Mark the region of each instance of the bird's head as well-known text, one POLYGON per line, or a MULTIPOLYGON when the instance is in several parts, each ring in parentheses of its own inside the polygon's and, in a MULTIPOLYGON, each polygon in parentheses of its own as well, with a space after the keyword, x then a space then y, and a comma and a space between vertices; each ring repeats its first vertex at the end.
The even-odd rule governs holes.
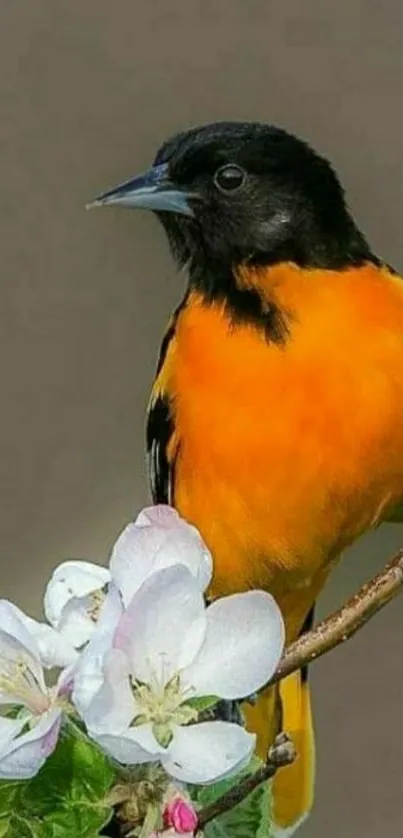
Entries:
POLYGON ((95 200, 94 205, 115 205, 154 210, 164 226, 174 255, 181 264, 188 263, 191 275, 204 270, 209 265, 216 269, 232 269, 240 264, 272 264, 279 261, 291 261, 305 267, 337 268, 368 259, 369 251, 364 238, 355 225, 346 207, 342 188, 330 164, 305 142, 279 128, 258 123, 222 122, 191 129, 168 140, 161 146, 149 171, 110 190, 95 200))

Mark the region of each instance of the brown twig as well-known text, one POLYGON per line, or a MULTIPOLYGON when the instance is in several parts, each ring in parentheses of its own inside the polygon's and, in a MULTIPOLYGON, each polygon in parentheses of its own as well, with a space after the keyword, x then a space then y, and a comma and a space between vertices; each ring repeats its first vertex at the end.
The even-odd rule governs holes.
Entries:
MULTIPOLYGON (((289 646, 269 684, 274 684, 293 672, 317 659, 351 637, 403 589, 403 548, 390 561, 380 573, 367 583, 338 610, 324 620, 314 629, 289 646)), ((279 761, 279 754, 286 744, 290 746, 291 742, 285 734, 280 734, 269 753, 267 762, 254 773, 243 779, 225 794, 199 812, 199 824, 201 828, 207 823, 241 802, 259 785, 272 777, 280 766, 290 764, 295 758, 294 748, 290 747, 283 757, 283 762, 279 761)))
POLYGON ((403 548, 395 555, 380 573, 367 583, 343 605, 340 609, 318 624, 318 626, 290 645, 284 655, 275 674, 269 683, 275 683, 305 665, 320 657, 351 637, 371 618, 393 599, 403 589, 403 548))
POLYGON ((287 765, 293 762, 296 755, 294 746, 290 738, 285 733, 281 733, 276 738, 275 742, 270 750, 266 764, 263 765, 252 774, 244 778, 226 793, 213 802, 202 809, 198 815, 198 827, 202 829, 208 822, 227 811, 231 809, 241 802, 262 783, 273 777, 279 767, 287 765))

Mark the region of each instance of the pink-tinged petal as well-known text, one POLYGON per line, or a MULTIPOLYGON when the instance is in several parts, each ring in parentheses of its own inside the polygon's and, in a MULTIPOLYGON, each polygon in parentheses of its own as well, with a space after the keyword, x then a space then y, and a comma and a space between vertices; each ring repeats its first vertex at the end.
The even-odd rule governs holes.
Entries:
POLYGON ((108 754, 121 763, 131 765, 159 761, 164 751, 157 743, 151 731, 151 726, 148 724, 135 727, 128 728, 120 734, 94 733, 89 729, 89 734, 108 754))
POLYGON ((71 695, 74 684, 74 680, 75 666, 74 664, 61 671, 58 677, 55 688, 55 692, 57 696, 68 697, 71 695))
POLYGON ((47 619, 54 627, 58 628, 63 611, 67 603, 73 598, 84 597, 105 586, 110 580, 110 574, 107 568, 89 562, 72 560, 64 562, 55 569, 46 589, 44 599, 44 610, 47 619))
POLYGON ((181 519, 177 511, 171 506, 164 504, 157 504, 141 510, 134 522, 137 527, 148 526, 160 526, 164 528, 171 529, 177 526, 183 519, 181 519))
POLYGON ((269 594, 262 591, 252 591, 226 597, 215 601, 207 608, 207 625, 205 639, 197 657, 193 663, 183 674, 183 683, 194 688, 196 695, 216 695, 225 699, 243 698, 254 693, 269 681, 278 665, 284 646, 284 625, 281 613, 275 601, 269 594))
POLYGON ((113 648, 105 656, 103 668, 103 683, 86 709, 83 716, 87 728, 94 732, 106 732, 119 734, 129 727, 135 716, 139 714, 140 710, 134 698, 130 681, 129 662, 124 652, 113 648))
POLYGON ((181 563, 189 569, 203 591, 208 585, 212 574, 212 557, 197 530, 179 517, 175 510, 165 506, 156 506, 142 511, 134 523, 130 524, 123 530, 113 548, 110 564, 111 574, 122 593, 125 604, 129 603, 134 593, 151 573, 181 563))
POLYGON ((103 683, 103 665, 106 653, 111 649, 115 630, 123 609, 119 593, 115 587, 111 585, 103 606, 94 632, 91 639, 79 658, 74 670, 74 677, 73 700, 80 714, 84 715, 87 708, 103 683))
POLYGON ((5 717, 0 717, 0 760, 3 752, 21 731, 26 722, 25 718, 12 719, 5 717))
POLYGON ((165 684, 173 675, 193 661, 197 654, 203 641, 206 621, 204 604, 202 594, 194 578, 188 569, 181 564, 153 573, 135 594, 128 608, 123 614, 118 624, 114 640, 114 646, 125 651, 131 662, 131 673, 138 679, 147 683, 165 684))
POLYGON ((18 736, 5 747, 1 748, 0 755, 0 779, 28 779, 36 775, 48 757, 53 751, 57 743, 61 722, 61 712, 57 709, 53 709, 42 716, 38 722, 31 730, 18 736))
POLYGON ((215 782, 236 772, 247 765, 254 751, 256 737, 238 725, 219 721, 215 721, 180 727, 176 727, 173 740, 168 749, 166 756, 162 761, 165 769, 171 776, 186 783, 199 784, 206 784, 215 782))

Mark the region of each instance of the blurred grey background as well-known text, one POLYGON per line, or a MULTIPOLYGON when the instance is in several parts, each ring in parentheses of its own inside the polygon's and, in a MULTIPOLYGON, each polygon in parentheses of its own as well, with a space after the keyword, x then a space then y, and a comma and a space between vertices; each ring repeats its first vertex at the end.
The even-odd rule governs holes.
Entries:
MULTIPOLYGON (((2 394, 0 448, 1 472, 0 537, 1 594, 38 614, 43 583, 54 565, 67 557, 84 557, 105 561, 117 532, 148 499, 143 450, 144 413, 159 342, 167 317, 182 291, 182 277, 176 277, 160 227, 151 216, 113 210, 85 213, 84 204, 102 190, 143 169, 151 162, 156 147, 166 136, 192 124, 219 119, 254 119, 275 122, 304 136, 333 160, 347 189, 351 205, 376 250, 403 270, 402 206, 403 86, 403 7, 400 0, 311 0, 307 3, 284 0, 113 0, 16 0, 0 4, 0 223, 1 237, 0 358, 2 394)), ((396 601, 352 642, 315 665, 312 671, 318 735, 318 795, 314 816, 299 834, 304 838, 396 838, 403 830, 403 732, 402 728, 403 672, 402 601, 396 601)), ((403 539, 403 528, 390 526, 364 539, 346 558, 323 597, 320 610, 327 611, 376 570, 403 539)))

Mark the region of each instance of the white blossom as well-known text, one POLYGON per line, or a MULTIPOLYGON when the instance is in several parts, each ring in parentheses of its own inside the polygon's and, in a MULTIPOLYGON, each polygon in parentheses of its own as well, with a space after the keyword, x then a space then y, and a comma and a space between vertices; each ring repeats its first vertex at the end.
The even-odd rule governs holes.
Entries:
POLYGON ((119 536, 112 551, 110 566, 112 578, 121 592, 125 606, 129 603, 134 593, 151 574, 161 569, 176 565, 184 565, 189 569, 202 592, 206 589, 211 579, 212 571, 212 558, 197 529, 182 519, 174 509, 166 505, 156 505, 142 510, 134 523, 128 525, 119 536))
MULTIPOLYGON (((199 583, 186 566, 177 564, 152 573, 138 589, 118 620, 109 650, 105 651, 102 667, 102 682, 90 698, 88 690, 84 717, 89 733, 116 759, 125 763, 160 761, 171 776, 184 782, 201 784, 218 780, 248 763, 254 748, 256 737, 237 725, 220 721, 198 721, 198 712, 194 700, 206 696, 228 699, 242 699, 255 692, 269 680, 279 662, 284 642, 284 626, 278 607, 270 595, 262 591, 247 592, 218 600, 206 609, 199 583)), ((87 678, 84 666, 76 679, 76 688, 87 678)))
POLYGON ((50 624, 59 631, 62 636, 76 648, 83 646, 90 638, 94 630, 104 597, 103 588, 110 582, 110 573, 108 569, 90 562, 70 560, 62 563, 55 570, 45 590, 44 603, 44 609, 46 617, 50 624))
POLYGON ((169 506, 161 505, 143 509, 133 523, 129 523, 122 531, 112 549, 109 569, 86 561, 72 560, 64 562, 55 569, 45 591, 44 602, 45 615, 50 624, 59 631, 69 644, 77 648, 83 647, 93 636, 106 595, 106 586, 111 583, 119 592, 124 604, 128 604, 135 592, 151 574, 163 568, 178 564, 188 567, 202 591, 209 585, 212 572, 212 558, 196 528, 181 519, 177 512, 169 506))
MULTIPOLYGON (((41 626, 22 612, 14 605, 6 600, 0 600, 0 706, 13 705, 21 708, 16 719, 0 715, 0 778, 13 779, 29 778, 35 775, 56 745, 62 717, 62 695, 65 689, 70 670, 66 669, 61 674, 55 687, 47 688, 44 676, 43 665, 53 666, 61 660, 60 637, 50 626, 41 626)), ((66 659, 71 658, 71 652, 64 642, 67 652, 66 659)))

